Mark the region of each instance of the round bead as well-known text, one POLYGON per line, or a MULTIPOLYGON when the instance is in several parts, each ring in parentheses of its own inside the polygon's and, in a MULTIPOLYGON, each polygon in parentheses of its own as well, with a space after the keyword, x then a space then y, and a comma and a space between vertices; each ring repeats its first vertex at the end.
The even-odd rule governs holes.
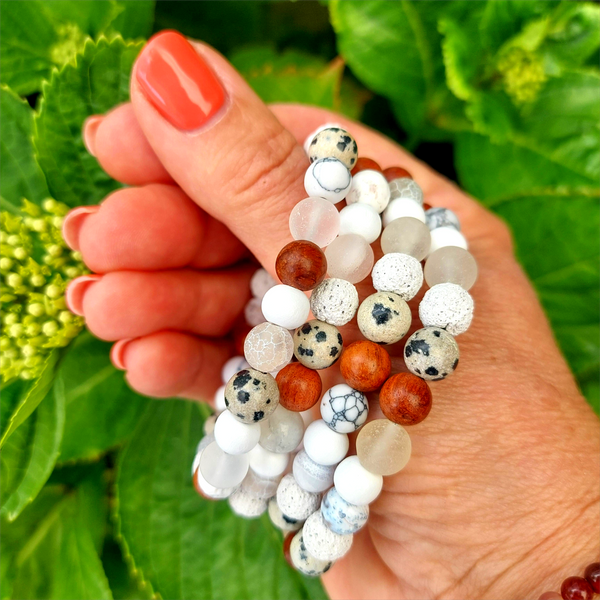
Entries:
POLYGON ((335 488, 331 488, 324 497, 321 504, 321 512, 324 520, 328 528, 335 533, 342 535, 352 534, 358 531, 366 524, 369 514, 369 505, 354 505, 347 502, 341 497, 335 488))
POLYGON ((219 413, 227 409, 225 402, 225 393, 226 385, 221 385, 215 393, 214 400, 215 412, 219 413))
POLYGON ((585 569, 584 576, 594 592, 600 594, 600 562, 596 562, 591 564, 585 569))
POLYGON ((405 364, 412 373, 426 380, 434 381, 443 379, 454 372, 458 364, 459 358, 459 347, 453 336, 443 329, 435 328, 423 328, 412 334, 408 339, 404 349, 405 364))
POLYGON ((312 242, 321 248, 325 247, 331 243, 339 233, 340 221, 339 213, 337 209, 331 202, 319 197, 309 197, 299 202, 291 211, 289 222, 289 226, 292 237, 296 240, 306 240, 312 242))
POLYGON ((327 272, 327 262, 324 254, 320 247, 310 241, 300 240, 287 244, 280 252, 276 260, 276 272, 283 284, 305 291, 313 289, 323 280, 327 272))
POLYGON ((229 496, 228 502, 233 512, 240 517, 249 519, 258 517, 267 510, 267 500, 254 497, 246 492, 243 488, 239 488, 229 496))
POLYGON ((248 368, 249 365, 244 356, 234 356, 226 361, 222 368, 221 375, 223 384, 227 384, 227 383, 231 378, 234 374, 241 370, 248 368))
POLYGON ((451 334, 455 336, 467 331, 473 318, 474 304, 473 300, 469 293, 460 286, 452 283, 443 283, 430 288, 425 294, 419 305, 419 316, 424 327, 438 327, 446 330, 451 334))
POLYGON ((208 435, 214 432, 214 428, 217 417, 217 415, 216 414, 212 414, 207 417, 203 424, 203 431, 205 435, 208 435))
POLYGON ((310 311, 310 301, 304 293, 297 289, 288 285, 277 285, 267 291, 263 298, 261 307, 266 320, 276 325, 289 329, 294 329, 298 327, 307 320, 308 315, 310 311))
POLYGON ((384 254, 392 253, 396 252, 410 255, 419 261, 423 260, 429 252, 430 241, 431 237, 430 232, 426 225, 417 219, 410 217, 404 217, 392 221, 384 230, 381 239, 381 247, 384 254))
POLYGON ((290 411, 279 405, 269 418, 262 421, 260 425, 260 445, 264 448, 272 452, 279 453, 288 453, 294 451, 302 439, 304 428, 304 423, 301 416, 296 412, 290 411))
POLYGON ((391 361, 388 352, 376 344, 370 341, 362 340, 353 343, 347 347, 342 356, 340 363, 340 371, 346 382, 350 387, 361 392, 371 392, 377 390, 389 376, 391 371, 391 361))
POLYGON ((303 442, 305 451, 312 460, 319 464, 327 466, 337 464, 345 457, 349 447, 349 440, 347 434, 338 433, 332 430, 322 419, 318 419, 310 424, 306 429, 303 442))
POLYGON ((423 283, 423 274, 420 262, 413 257, 406 254, 396 253, 391 253, 385 255, 375 263, 372 273, 373 285, 376 290, 382 292, 393 292, 397 294, 405 301, 409 301, 417 294, 423 283))
POLYGON ((460 223, 455 213, 447 208, 438 207, 434 208, 431 208, 425 212, 426 223, 431 231, 440 227, 452 227, 459 231, 460 231, 460 223))
POLYGON ((352 182, 352 177, 349 170, 342 162, 335 158, 324 158, 312 163, 308 169, 305 176, 304 183, 305 189, 308 196, 315 196, 324 198, 334 204, 344 199, 348 193, 352 182))
POLYGON ((268 417, 277 407, 279 400, 279 393, 275 379, 269 373, 263 373, 253 369, 245 369, 234 375, 227 384, 225 391, 225 402, 228 409, 238 420, 244 423, 254 423, 268 417))
POLYGON ((320 560, 329 561, 334 561, 339 559, 345 555, 350 549, 352 544, 353 538, 352 534, 340 535, 330 530, 327 526, 320 511, 316 511, 308 517, 303 527, 303 537, 306 548, 309 554, 320 560))
POLYGON ((192 476, 198 468, 202 451, 211 443, 213 442, 215 438, 213 434, 209 433, 204 436, 197 445, 196 452, 193 462, 192 469, 192 476))
POLYGON ((308 135, 304 141, 303 146, 304 151, 308 155, 311 142, 314 138, 319 132, 329 128, 338 128, 342 129, 342 125, 338 123, 327 123, 320 126, 313 131, 308 135))
POLYGON ((440 249, 429 255, 425 264, 424 271, 424 276, 427 283, 430 287, 444 283, 449 283, 460 285, 463 289, 468 290, 473 286, 477 278, 478 272, 477 264, 474 258, 468 251, 456 246, 449 246, 440 249))
POLYGON ((358 157, 358 151, 356 142, 352 136, 345 130, 337 127, 331 127, 322 130, 315 135, 311 141, 308 150, 308 155, 311 162, 326 158, 332 157, 338 159, 349 169, 355 165, 358 157))
POLYGON ((301 364, 293 362, 286 366, 277 374, 276 381, 278 385, 280 394, 280 404, 285 408, 291 411, 298 412, 306 411, 316 404, 320 399, 322 388, 322 382, 320 376, 315 370, 308 368, 301 364))
POLYGON ((370 472, 384 476, 392 475, 403 469, 409 461, 411 454, 411 440, 406 430, 401 426, 387 419, 377 419, 365 425, 361 430, 356 441, 356 452, 362 466, 370 472))
POLYGON ((395 179, 404 178, 408 178, 412 179, 411 174, 405 169, 401 167, 390 167, 383 170, 383 173, 389 183, 395 179))
POLYGON ((383 226, 386 227, 396 219, 407 217, 411 217, 425 223, 425 212, 419 203, 409 198, 397 198, 390 201, 382 216, 383 226))
POLYGON ((551 592, 546 592, 540 596, 538 600, 562 600, 562 596, 558 593, 550 591, 551 592))
POLYGON ((402 177, 400 178, 396 178, 389 182, 390 195, 390 199, 393 200, 397 198, 409 198, 414 200, 423 207, 423 193, 420 187, 413 179, 406 177, 402 177))
POLYGON ((292 519, 284 515, 281 511, 278 505, 275 496, 268 501, 268 511, 269 517, 274 526, 284 532, 294 532, 298 530, 302 527, 302 522, 295 519, 292 519))
POLYGON ((249 466, 249 459, 248 454, 231 455, 223 451, 216 442, 212 442, 203 450, 200 458, 199 469, 206 482, 217 488, 227 488, 234 487, 240 484, 246 476, 249 466))
POLYGON ((263 323, 266 321, 261 308, 262 301, 257 298, 251 298, 246 305, 244 309, 244 316, 246 321, 249 325, 253 327, 263 323))
POLYGON ((297 329, 293 337, 294 347, 294 354, 301 364, 311 369, 324 369, 329 367, 335 363, 341 355, 343 346, 343 340, 339 331, 336 327, 325 322, 314 319, 306 323, 301 327, 297 329))
POLYGON ((405 336, 409 329, 412 321, 412 315, 409 305, 399 296, 391 292, 378 292, 367 297, 360 305, 357 316, 357 320, 360 331, 367 339, 378 344, 392 344, 397 342, 405 336))
POLYGON ((373 170, 381 172, 382 170, 379 164, 375 161, 369 158, 363 157, 359 157, 356 162, 355 166, 352 168, 351 173, 353 176, 357 173, 364 170, 373 170))
POLYGON ((372 206, 378 214, 384 211, 390 200, 390 188, 385 178, 382 173, 374 170, 364 170, 356 174, 352 179, 352 184, 346 198, 347 204, 362 203, 372 206))
POLYGON ((323 421, 335 432, 347 434, 358 430, 365 422, 367 418, 369 406, 366 397, 360 392, 352 388, 346 384, 339 384, 332 387, 325 393, 321 402, 320 410, 323 421))
POLYGON ((344 207, 340 212, 340 228, 339 232, 340 236, 351 233, 362 236, 369 245, 375 242, 380 236, 382 227, 381 218, 374 208, 366 204, 356 203, 344 207))
POLYGON ((367 277, 371 271, 374 261, 374 254, 372 248, 364 237, 355 233, 349 233, 338 237, 329 245, 325 251, 328 267, 328 272, 331 277, 346 280, 352 283, 358 283, 367 277))
POLYGON ((309 492, 318 493, 325 491, 333 485, 333 475, 335 468, 333 465, 321 465, 313 461, 303 449, 296 456, 293 462, 293 474, 296 481, 301 488, 309 492))
POLYGON ((290 558, 293 567, 303 574, 310 577, 319 577, 330 569, 333 563, 329 561, 325 561, 317 559, 307 552, 305 543, 303 537, 303 532, 300 531, 292 538, 289 550, 290 558))
POLYGON ((401 425, 414 425, 424 420, 430 412, 432 403, 432 395, 427 382, 412 373, 399 373, 389 378, 383 386, 380 393, 380 407, 384 415, 392 422, 401 425))
POLYGON ((257 444, 261 435, 261 426, 257 423, 243 423, 236 419, 230 411, 223 411, 217 419, 214 430, 215 440, 219 446, 223 451, 233 455, 247 453, 257 444))
POLYGON ((243 490, 248 494, 256 498, 264 500, 268 500, 273 497, 276 493, 279 481, 275 478, 265 478, 259 476, 250 468, 240 487, 243 490))
POLYGON ((573 576, 564 580, 561 586, 561 593, 563 600, 592 600, 594 593, 588 582, 584 578, 573 576))
POLYGON ((279 477, 286 469, 289 462, 289 455, 281 453, 275 453, 267 450, 260 445, 256 445, 249 453, 249 462, 251 470, 258 476, 266 479, 279 477))
POLYGON ((259 268, 253 275, 250 281, 250 288, 254 297, 262 300, 265 294, 270 288, 271 288, 278 284, 264 268, 259 268))
POLYGON ((291 359, 293 355, 293 340, 291 334, 287 329, 271 323, 265 322, 253 328, 247 336, 244 345, 244 352, 247 360, 251 367, 259 371, 266 372, 270 372, 279 369, 288 363, 291 359))
POLYGON ((236 486, 225 488, 218 488, 210 484, 205 480, 200 471, 200 468, 197 468, 193 476, 194 487, 199 494, 205 498, 212 500, 218 500, 227 498, 236 490, 236 486))
POLYGON ((383 477, 377 474, 371 473, 362 466, 357 456, 350 456, 345 459, 338 465, 334 474, 334 481, 335 487, 340 496, 348 503, 358 505, 366 505, 375 500, 381 491, 383 484, 383 477))
POLYGON ((336 326, 342 326, 349 322, 354 316, 359 304, 359 300, 357 290, 353 284, 343 279, 331 278, 325 280, 313 290, 310 300, 310 308, 317 319, 336 326))
POLYGON ((297 483, 292 474, 286 474, 279 484, 276 497, 278 505, 283 514, 293 519, 300 520, 304 520, 318 508, 320 501, 320 495, 303 490, 297 483))
POLYGON ((430 254, 443 247, 452 246, 457 246, 467 250, 468 246, 466 239, 461 232, 456 230, 454 227, 447 226, 437 228, 431 231, 431 237, 430 254))

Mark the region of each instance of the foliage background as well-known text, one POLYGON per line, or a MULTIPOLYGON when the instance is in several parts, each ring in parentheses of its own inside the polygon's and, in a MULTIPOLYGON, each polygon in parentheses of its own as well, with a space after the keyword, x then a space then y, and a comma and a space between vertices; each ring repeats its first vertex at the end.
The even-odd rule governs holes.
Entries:
MULTIPOLYGON (((2 209, 20 215, 22 197, 39 205, 48 195, 69 206, 96 203, 119 184, 104 174, 82 144, 80 129, 85 118, 127 100, 130 67, 144 40, 154 31, 169 27, 208 42, 227 55, 266 101, 305 101, 338 110, 382 130, 452 179, 508 221, 514 233, 518 255, 538 291, 561 347, 591 405, 599 411, 599 256, 600 96, 598 58, 600 43, 600 7, 593 3, 513 0, 479 1, 255 2, 44 1, 10 2, 0 2, 1 155, 2 209)), ((185 401, 158 402, 141 397, 130 390, 108 360, 108 346, 84 332, 65 350, 52 353, 38 380, 10 382, 2 392, 0 585, 2 598, 244 598, 324 598, 320 582, 303 578, 288 568, 281 556, 281 538, 265 517, 250 523, 232 517, 226 503, 207 503, 193 492, 188 469, 208 408, 185 401)))

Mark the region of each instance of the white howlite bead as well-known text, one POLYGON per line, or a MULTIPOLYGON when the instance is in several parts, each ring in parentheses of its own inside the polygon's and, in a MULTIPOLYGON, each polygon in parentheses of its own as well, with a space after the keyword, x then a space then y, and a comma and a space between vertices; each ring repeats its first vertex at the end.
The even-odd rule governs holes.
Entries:
POLYGON ((392 200, 398 198, 409 198, 414 200, 422 206, 423 204, 423 192, 419 185, 412 179, 407 177, 393 179, 389 184, 390 192, 390 197, 392 200))
POLYGON ((302 291, 287 285, 279 284, 268 290, 263 298, 261 308, 266 320, 276 325, 289 329, 295 329, 307 321, 310 310, 310 302, 308 298, 302 291))
POLYGON ((293 451, 302 440, 304 429, 304 424, 301 416, 296 412, 290 411, 279 404, 275 410, 268 419, 263 420, 260 425, 261 433, 259 442, 262 447, 272 452, 279 453, 288 453, 293 451))
POLYGON ((293 355, 294 342, 290 333, 286 328, 270 323, 263 323, 253 328, 247 335, 244 344, 244 351, 247 362, 253 368, 262 372, 269 372, 280 369, 290 361, 293 355))
POLYGON ((358 308, 359 302, 358 292, 353 284, 346 280, 335 278, 331 278, 325 280, 313 290, 310 300, 310 308, 317 319, 336 326, 342 326, 349 322, 354 316, 358 308))
POLYGON ((227 362, 223 365, 221 373, 222 381, 225 385, 229 381, 234 374, 241 370, 248 368, 249 365, 246 360, 243 356, 235 356, 225 361, 227 362))
POLYGON ((457 246, 466 250, 468 249, 468 245, 466 239, 463 234, 452 226, 437 227, 431 231, 431 237, 430 254, 443 247, 452 246, 457 246))
POLYGON ((267 500, 274 496, 275 496, 279 482, 279 479, 275 478, 265 478, 258 476, 251 468, 240 486, 240 488, 249 495, 262 500, 267 500))
POLYGON ((213 433, 215 424, 217 417, 216 413, 208 416, 205 420, 203 424, 203 431, 205 435, 205 436, 213 433))
POLYGON ((243 423, 236 419, 231 412, 227 410, 222 412, 217 419, 215 424, 214 431, 215 440, 221 449, 225 452, 232 455, 245 454, 254 448, 259 441, 261 430, 260 424, 256 423, 243 423))
POLYGON ((249 300, 244 309, 244 314, 247 324, 253 327, 258 325, 266 321, 261 308, 262 300, 257 298, 253 298, 249 300))
POLYGON ((360 235, 370 244, 377 240, 381 232, 382 227, 381 218, 375 209, 371 205, 360 203, 345 206, 339 213, 340 219, 340 225, 339 234, 342 235, 352 233, 360 235))
POLYGON ((228 498, 237 488, 236 486, 225 488, 218 488, 208 483, 202 475, 200 468, 195 471, 194 480, 195 486, 201 491, 204 496, 217 500, 228 498))
POLYGON ((267 500, 254 497, 246 492, 241 486, 229 496, 228 502, 233 512, 239 516, 248 519, 257 518, 267 510, 267 500))
POLYGON ((332 157, 328 157, 313 162, 307 170, 304 181, 305 190, 309 196, 314 196, 321 197, 335 204, 345 198, 351 186, 352 178, 350 171, 340 160, 332 157))
POLYGON ((454 212, 449 209, 440 207, 433 208, 430 208, 426 213, 426 223, 431 231, 436 228, 450 226, 460 231, 460 223, 458 218, 454 212))
POLYGON ((214 400, 215 412, 219 413, 227 409, 225 402, 225 391, 226 385, 221 385, 215 393, 214 400))
POLYGON ((333 485, 333 474, 336 467, 332 465, 328 466, 319 464, 313 461, 303 449, 296 456, 293 463, 293 474, 296 481, 301 488, 307 491, 315 493, 323 492, 333 485))
POLYGON ((304 520, 311 514, 317 510, 320 504, 320 494, 308 492, 302 489, 295 480, 292 474, 288 474, 280 481, 277 491, 277 502, 279 507, 283 514, 297 520, 304 520))
POLYGON ((350 456, 345 459, 338 465, 334 474, 334 485, 340 497, 350 504, 359 505, 366 505, 374 501, 381 491, 383 484, 383 476, 371 473, 362 466, 357 456, 350 456))
POLYGON ((383 226, 386 227, 393 221, 399 218, 408 217, 412 217, 417 219, 424 223, 426 222, 426 217, 425 212, 420 204, 416 201, 410 198, 399 198, 391 200, 383 214, 383 226))
POLYGON ((342 125, 335 123, 328 123, 319 127, 309 134, 305 140, 303 144, 304 150, 308 156, 309 151, 309 147, 312 142, 313 138, 322 130, 334 127, 338 128, 343 129, 342 125))
POLYGON ((259 268, 253 275, 250 281, 250 288, 254 297, 260 300, 264 297, 264 294, 271 288, 278 284, 273 277, 263 268, 259 268))
POLYGON ((289 460, 289 455, 285 454, 271 452, 258 445, 249 452, 249 460, 250 468, 259 476, 265 478, 275 478, 280 476, 287 468, 289 460))
POLYGON ((282 513, 278 505, 275 496, 268 501, 268 511, 269 517, 274 526, 285 533, 297 531, 302 527, 303 521, 301 521, 288 517, 282 513))
POLYGON ((365 422, 367 418, 369 406, 366 397, 359 391, 352 388, 348 385, 344 383, 334 386, 324 393, 320 406, 320 410, 323 421, 335 432, 344 434, 351 433, 359 429, 365 422))
POLYGON ((320 560, 329 561, 334 561, 340 559, 351 549, 353 538, 353 534, 340 535, 330 530, 324 520, 320 510, 310 515, 303 526, 303 537, 306 548, 309 554, 320 560))
POLYGON ((216 442, 212 442, 202 451, 199 466, 199 470, 202 474, 203 478, 211 485, 217 488, 225 488, 236 487, 242 482, 246 475, 249 467, 249 459, 248 454, 231 455, 223 451, 216 442))
POLYGON ((443 283, 434 286, 426 292, 419 306, 419 316, 424 327, 438 327, 455 336, 467 331, 473 318, 474 302, 470 294, 459 285, 451 283, 443 283))
POLYGON ((363 203, 371 206, 379 213, 383 212, 390 200, 390 188, 387 181, 381 172, 368 169, 359 172, 354 175, 352 179, 352 184, 347 196, 346 201, 348 205, 356 203, 363 203))
POLYGON ((347 434, 334 432, 321 418, 310 424, 306 429, 303 442, 305 451, 312 460, 319 464, 328 466, 333 465, 339 462, 345 457, 349 447, 349 440, 347 434))
POLYGON ((331 568, 333 563, 329 561, 323 561, 316 558, 307 552, 303 536, 303 532, 299 531, 293 538, 290 545, 290 558, 293 565, 297 570, 306 576, 313 577, 319 577, 331 568))
POLYGON ((420 262, 413 257, 406 254, 396 253, 390 253, 385 255, 375 263, 372 273, 373 285, 377 291, 382 291, 393 292, 397 294, 404 300, 408 302, 417 294, 423 283, 423 271, 420 262))

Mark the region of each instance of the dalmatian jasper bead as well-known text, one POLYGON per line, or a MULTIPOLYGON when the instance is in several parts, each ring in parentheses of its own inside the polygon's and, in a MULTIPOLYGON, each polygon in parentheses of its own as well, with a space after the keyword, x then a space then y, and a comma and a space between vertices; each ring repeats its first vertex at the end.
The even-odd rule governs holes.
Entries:
POLYGON ((346 384, 339 384, 329 389, 324 395, 320 407, 322 419, 332 430, 338 433, 351 433, 359 429, 365 422, 367 418, 369 408, 367 398, 360 392, 352 388, 346 384))
POLYGON ((321 498, 320 494, 316 493, 312 493, 304 490, 298 485, 292 474, 286 474, 279 484, 276 495, 278 506, 283 514, 292 519, 303 521, 319 507, 321 498))
POLYGON ((410 372, 426 380, 433 381, 441 380, 453 373, 459 363, 459 347, 453 336, 443 329, 435 327, 427 327, 419 330, 409 337, 404 349, 405 363, 410 372))
POLYGON ((389 183, 390 193, 390 200, 393 200, 397 198, 409 198, 414 200, 421 206, 423 206, 423 193, 419 185, 411 178, 404 177, 402 178, 394 179, 389 183))
POLYGON ((367 339, 379 344, 392 344, 397 342, 405 336, 410 327, 412 319, 411 311, 407 303, 397 294, 390 292, 378 292, 366 298, 360 305, 357 316, 358 325, 361 332, 367 339))
POLYGON ((267 510, 267 501, 249 494, 249 493, 241 487, 234 492, 229 497, 228 501, 231 508, 239 517, 250 519, 257 518, 267 510))
POLYGON ((350 550, 352 543, 354 537, 350 534, 340 535, 330 530, 327 526, 320 510, 310 515, 306 521, 302 530, 304 540, 308 553, 319 560, 330 561, 334 561, 343 557, 350 550))
POLYGON ((256 423, 271 415, 279 403, 279 391, 275 379, 269 374, 249 368, 238 372, 228 382, 225 389, 225 404, 234 417, 244 423, 256 423))
POLYGON ((419 316, 424 327, 438 327, 446 330, 454 336, 458 335, 467 331, 473 318, 474 304, 472 297, 463 287, 452 283, 442 283, 433 286, 426 292, 419 306, 419 316))
POLYGON ((394 292, 407 302, 417 294, 423 283, 423 271, 420 262, 410 255, 399 253, 390 253, 385 255, 375 263, 372 273, 373 285, 376 290, 382 292, 394 292))
POLYGON ((298 571, 307 576, 312 577, 316 577, 320 576, 330 569, 333 563, 330 561, 325 561, 317 559, 308 553, 303 537, 303 532, 299 531, 292 540, 290 546, 290 558, 293 565, 298 571))
POLYGON ((426 223, 430 230, 433 230, 442 227, 452 227, 459 231, 460 231, 460 223, 455 213, 447 208, 437 207, 430 209, 425 212, 426 223))
POLYGON ((348 169, 352 169, 356 162, 358 156, 357 145, 354 139, 346 130, 335 127, 331 127, 322 130, 314 136, 309 146, 308 155, 311 162, 330 157, 340 160, 348 169))
POLYGON ((358 308, 359 302, 358 292, 353 284, 346 280, 335 278, 331 278, 325 280, 313 290, 310 300, 310 306, 313 313, 318 320, 337 326, 342 326, 349 322, 354 316, 358 308))
POLYGON ((362 528, 367 522, 369 515, 369 505, 354 505, 347 502, 341 497, 335 488, 332 488, 324 497, 321 504, 321 511, 324 520, 329 529, 335 533, 342 535, 353 534, 362 528))
POLYGON ((294 342, 294 354, 301 364, 309 368, 318 370, 327 368, 334 364, 340 357, 342 352, 343 342, 342 336, 336 327, 325 322, 314 319, 308 322, 296 330, 293 338, 294 342))
POLYGON ((335 158, 323 158, 311 164, 306 172, 304 180, 305 191, 309 197, 321 197, 335 204, 345 198, 351 186, 352 178, 350 171, 342 162, 335 158))
POLYGON ((286 533, 289 532, 297 531, 302 527, 303 521, 301 521, 288 517, 282 513, 278 505, 275 496, 268 501, 268 514, 271 521, 276 528, 286 533))

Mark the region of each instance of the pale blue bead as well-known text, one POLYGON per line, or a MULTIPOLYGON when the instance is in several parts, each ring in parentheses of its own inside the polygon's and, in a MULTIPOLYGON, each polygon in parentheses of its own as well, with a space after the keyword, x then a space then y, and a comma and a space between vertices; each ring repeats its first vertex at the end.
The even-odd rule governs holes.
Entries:
POLYGON ((425 214, 427 227, 429 227, 430 231, 442 227, 452 227, 459 231, 461 229, 459 220, 455 213, 447 208, 437 207, 427 210, 425 214))
POLYGON ((321 512, 325 522, 331 531, 340 535, 351 534, 359 530, 364 526, 368 519, 369 513, 369 509, 368 505, 360 506, 351 504, 345 501, 338 493, 334 487, 324 497, 321 504, 321 512))

